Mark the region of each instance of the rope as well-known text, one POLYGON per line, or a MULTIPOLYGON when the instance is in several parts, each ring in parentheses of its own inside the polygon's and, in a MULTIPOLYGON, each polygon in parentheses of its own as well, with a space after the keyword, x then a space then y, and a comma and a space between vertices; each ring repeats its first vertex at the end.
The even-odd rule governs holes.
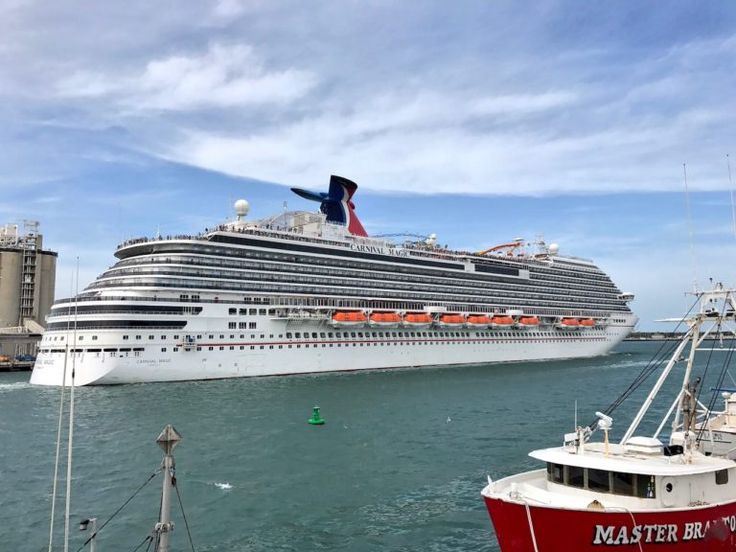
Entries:
POLYGON ((182 515, 185 525, 190 545, 192 552, 195 552, 195 548, 193 542, 190 531, 186 515, 185 514, 183 504, 180 495, 178 486, 175 481, 173 487, 175 488, 182 515))
POLYGON ((76 552, 79 552, 84 549, 89 542, 98 535, 101 531, 116 515, 120 513, 129 502, 161 471, 160 469, 151 474, 145 482, 139 487, 136 490, 94 533, 78 548, 76 552))
MULTIPOLYGON (((670 358, 672 353, 677 348, 678 342, 673 342, 664 341, 660 346, 651 359, 629 386, 603 411, 605 414, 610 415, 624 402, 655 372, 670 358)), ((695 307, 698 305, 700 298, 696 296, 696 299, 672 332, 677 332, 695 307)), ((598 420, 594 420, 589 426, 591 430, 595 429, 598 420)))
POLYGON ((149 547, 146 548, 147 551, 150 546, 150 540, 151 542, 153 536, 149 535, 145 537, 143 541, 136 546, 131 552, 135 552, 141 548, 146 542, 147 541, 149 541, 149 547))
POLYGON ((528 504, 525 500, 524 506, 525 505, 526 512, 528 523, 529 528, 533 546, 534 552, 539 552, 538 546, 536 540, 535 533, 532 521, 530 509, 528 504))

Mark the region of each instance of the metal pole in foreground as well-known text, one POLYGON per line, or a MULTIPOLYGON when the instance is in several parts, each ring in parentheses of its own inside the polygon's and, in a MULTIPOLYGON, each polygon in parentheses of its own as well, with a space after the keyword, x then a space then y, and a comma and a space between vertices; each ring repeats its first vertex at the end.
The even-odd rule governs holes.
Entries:
POLYGON ((157 552, 169 552, 169 533, 173 531, 174 525, 170 518, 171 495, 175 481, 175 462, 172 454, 173 450, 182 438, 171 424, 168 424, 162 431, 156 440, 158 444, 164 452, 164 457, 162 462, 162 466, 164 475, 161 502, 161 508, 160 519, 154 528, 154 532, 157 536, 158 545, 157 552))

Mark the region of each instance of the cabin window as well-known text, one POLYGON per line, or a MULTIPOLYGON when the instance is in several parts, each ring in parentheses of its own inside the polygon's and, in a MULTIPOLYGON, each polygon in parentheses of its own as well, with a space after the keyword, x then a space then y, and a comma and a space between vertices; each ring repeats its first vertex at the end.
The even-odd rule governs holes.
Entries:
POLYGON ((636 481, 636 496, 643 498, 655 498, 655 480, 654 476, 638 474, 635 475, 636 481))
POLYGON ((563 466, 559 464, 548 463, 547 466, 548 480, 555 483, 564 483, 564 473, 563 466))
POLYGON ((237 309, 235 308, 229 308, 228 313, 230 315, 236 315, 237 313, 237 309))
POLYGON ((566 484, 570 486, 582 488, 584 487, 584 468, 575 466, 566 466, 567 477, 566 478, 566 484))
POLYGON ((588 489, 592 491, 603 492, 609 492, 610 488, 609 477, 609 472, 603 470, 589 469, 587 470, 588 478, 588 489))
POLYGON ((715 480, 717 485, 723 485, 728 483, 728 471, 727 469, 723 469, 715 472, 715 480))
POLYGON ((613 493, 630 496, 634 494, 634 489, 633 474, 625 473, 613 472, 612 476, 613 484, 613 493))

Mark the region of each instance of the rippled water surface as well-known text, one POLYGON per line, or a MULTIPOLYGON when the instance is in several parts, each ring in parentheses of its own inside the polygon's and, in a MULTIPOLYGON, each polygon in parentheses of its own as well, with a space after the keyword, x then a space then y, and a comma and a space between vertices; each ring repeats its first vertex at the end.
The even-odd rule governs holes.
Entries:
MULTIPOLYGON (((269 378, 82 388, 77 390, 73 480, 71 551, 81 547, 85 534, 76 531, 76 522, 92 515, 104 522, 160 464, 161 453, 154 441, 164 424, 172 422, 185 439, 176 451, 178 484, 197 551, 309 551, 313 550, 388 551, 492 551, 499 550, 480 494, 488 473, 494 478, 539 466, 525 455, 530 449, 561 444, 562 433, 573 430, 574 400, 585 423, 613 400, 643 368, 659 344, 629 342, 607 357, 589 360, 269 378), (327 424, 318 428, 305 423, 313 405, 320 405, 327 424)), ((30 387, 27 373, 0 374, 0 550, 45 550, 48 545, 48 524, 59 395, 59 389, 30 387)), ((99 550, 131 550, 148 535, 157 517, 161 481, 159 475, 99 534, 99 550)), ((179 507, 174 512, 173 550, 190 550, 179 507)), ((614 427, 621 432, 638 404, 630 404, 615 415, 614 427)))

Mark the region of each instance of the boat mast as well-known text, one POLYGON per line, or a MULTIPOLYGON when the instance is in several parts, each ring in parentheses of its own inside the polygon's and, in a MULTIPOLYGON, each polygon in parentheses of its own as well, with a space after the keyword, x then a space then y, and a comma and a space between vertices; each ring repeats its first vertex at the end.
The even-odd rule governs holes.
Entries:
POLYGON ((171 521, 170 513, 171 499, 173 488, 176 483, 175 472, 175 463, 173 455, 173 450, 182 439, 180 435, 171 424, 167 424, 163 429, 157 439, 158 444, 164 452, 162 464, 162 468, 164 476, 161 501, 160 518, 154 529, 157 545, 156 552, 169 552, 169 535, 173 531, 174 525, 171 521))

